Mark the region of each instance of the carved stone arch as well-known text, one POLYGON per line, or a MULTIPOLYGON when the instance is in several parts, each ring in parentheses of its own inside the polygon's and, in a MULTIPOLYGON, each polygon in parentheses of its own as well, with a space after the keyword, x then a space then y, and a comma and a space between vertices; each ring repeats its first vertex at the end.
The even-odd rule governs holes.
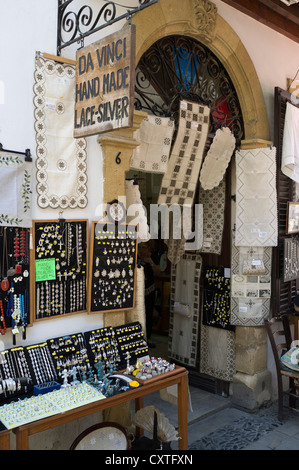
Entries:
POLYGON ((221 62, 229 75, 237 93, 242 112, 245 130, 245 140, 255 146, 262 141, 269 141, 269 130, 268 119, 263 94, 255 68, 243 44, 238 36, 230 26, 217 12, 216 6, 208 0, 159 0, 158 3, 138 13, 132 21, 136 26, 136 63, 138 63, 142 55, 158 40, 169 35, 182 35, 189 36, 208 46, 221 62))

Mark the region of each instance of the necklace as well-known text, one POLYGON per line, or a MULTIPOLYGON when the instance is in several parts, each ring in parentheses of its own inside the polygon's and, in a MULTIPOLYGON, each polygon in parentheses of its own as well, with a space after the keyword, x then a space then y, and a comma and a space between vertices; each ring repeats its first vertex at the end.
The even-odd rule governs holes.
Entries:
POLYGON ((8 269, 8 261, 7 242, 7 237, 6 226, 4 229, 3 240, 3 244, 2 263, 2 275, 1 288, 3 291, 7 291, 9 287, 9 282, 6 276, 4 276, 5 268, 5 263, 6 261, 6 266, 8 269))
POLYGON ((4 314, 3 305, 2 299, 0 302, 0 321, 1 321, 3 325, 3 329, 2 329, 0 324, 0 331, 1 335, 4 335, 6 332, 6 327, 4 314))

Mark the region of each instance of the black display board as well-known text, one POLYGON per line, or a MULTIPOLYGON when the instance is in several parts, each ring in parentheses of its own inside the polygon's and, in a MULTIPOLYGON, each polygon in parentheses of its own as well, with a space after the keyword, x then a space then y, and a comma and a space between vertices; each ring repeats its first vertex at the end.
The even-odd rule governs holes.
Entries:
POLYGON ((70 384, 76 381, 82 382, 93 380, 95 375, 100 370, 105 374, 112 374, 126 368, 129 364, 135 366, 138 358, 148 357, 148 347, 141 325, 138 321, 114 327, 110 326, 81 333, 81 332, 51 338, 44 342, 22 347, 17 347, 0 352, 0 404, 9 402, 18 398, 30 396, 34 393, 34 386, 40 386, 51 387, 58 384, 62 384, 66 381, 70 384))
POLYGON ((88 220, 66 220, 34 221, 33 237, 35 278, 34 289, 34 303, 35 321, 70 314, 79 313, 86 310, 87 296, 87 269, 88 235, 88 220))
POLYGON ((299 278, 299 238, 284 238, 283 243, 284 254, 283 259, 283 281, 286 282, 297 279, 299 278))
POLYGON ((206 266, 204 270, 204 280, 203 303, 203 324, 228 330, 233 330, 236 328, 230 324, 230 290, 231 284, 229 275, 226 275, 226 269, 222 267, 210 267, 206 266))
POLYGON ((0 332, 3 336, 8 329, 12 329, 14 342, 18 333, 22 332, 25 340, 26 327, 30 324, 30 240, 30 229, 18 227, 1 227, 0 230, 0 332))
POLYGON ((135 225, 123 224, 117 225, 99 222, 92 222, 91 235, 91 257, 89 277, 90 283, 88 297, 89 313, 125 310, 134 308, 137 258, 137 229, 135 225))

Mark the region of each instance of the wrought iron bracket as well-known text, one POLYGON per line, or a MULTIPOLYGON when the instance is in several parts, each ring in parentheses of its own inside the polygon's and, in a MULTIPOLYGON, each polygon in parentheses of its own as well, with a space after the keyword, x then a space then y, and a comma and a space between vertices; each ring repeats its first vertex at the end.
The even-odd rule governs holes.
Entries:
POLYGON ((25 161, 28 162, 32 162, 32 159, 30 149, 26 149, 25 152, 16 151, 12 150, 4 149, 2 143, 0 143, 0 151, 11 153, 19 155, 24 155, 25 157, 25 161))
POLYGON ((89 5, 83 5, 77 12, 73 11, 68 8, 74 0, 58 0, 57 47, 57 55, 60 56, 62 49, 74 43, 79 43, 82 48, 84 44, 84 38, 101 30, 121 20, 126 19, 130 20, 131 17, 138 12, 158 2, 158 0, 138 0, 138 6, 133 7, 122 5, 113 1, 109 1, 103 0, 99 11, 96 16, 89 5))

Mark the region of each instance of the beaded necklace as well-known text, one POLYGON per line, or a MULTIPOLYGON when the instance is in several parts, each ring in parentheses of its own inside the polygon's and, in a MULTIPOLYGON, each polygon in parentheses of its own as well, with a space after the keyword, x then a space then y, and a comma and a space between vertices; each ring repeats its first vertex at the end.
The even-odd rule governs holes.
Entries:
POLYGON ((0 331, 1 335, 4 335, 6 332, 6 327, 4 314, 3 305, 2 299, 0 302, 0 320, 2 323, 3 327, 2 329, 0 325, 0 331))

